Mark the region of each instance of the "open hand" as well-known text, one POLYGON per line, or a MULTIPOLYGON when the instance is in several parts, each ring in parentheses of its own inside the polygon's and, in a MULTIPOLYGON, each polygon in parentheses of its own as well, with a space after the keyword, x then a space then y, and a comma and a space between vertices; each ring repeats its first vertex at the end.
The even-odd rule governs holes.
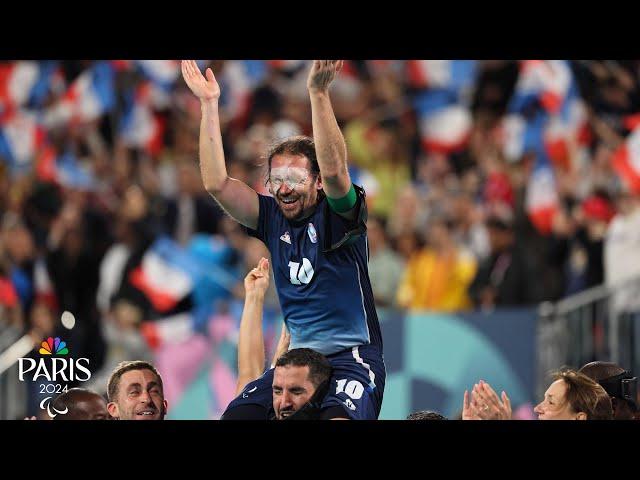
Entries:
POLYGON ((182 74, 185 81, 193 93, 202 101, 217 100, 220 96, 220 88, 211 69, 212 68, 207 68, 205 73, 206 77, 205 79, 195 61, 191 60, 183 60, 181 63, 182 74))
POLYGON ((482 420, 510 420, 512 415, 511 403, 506 393, 502 391, 501 400, 490 385, 484 381, 480 380, 479 384, 475 385, 472 394, 471 408, 473 415, 478 417, 482 420))
POLYGON ((307 86, 310 91, 315 91, 320 92, 327 91, 329 86, 343 66, 344 60, 314 60, 307 82, 307 86))

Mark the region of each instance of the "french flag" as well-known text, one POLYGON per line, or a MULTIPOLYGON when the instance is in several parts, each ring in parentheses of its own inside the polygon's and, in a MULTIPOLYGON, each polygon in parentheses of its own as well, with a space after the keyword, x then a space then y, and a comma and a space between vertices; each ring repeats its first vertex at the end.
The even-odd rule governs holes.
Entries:
POLYGON ((12 282, 11 279, 3 276, 4 277, 0 277, 0 305, 11 308, 15 307, 18 304, 19 300, 18 294, 15 287, 12 282))
POLYGON ((535 154, 535 161, 533 169, 529 176, 525 199, 525 209, 533 225, 540 233, 547 235, 551 232, 552 222, 559 205, 559 199, 554 175, 544 141, 545 128, 549 118, 544 112, 538 112, 534 117, 526 118, 517 114, 508 114, 503 120, 498 134, 506 158, 512 162, 521 161, 524 154, 535 154))
POLYGON ((267 65, 273 69, 278 70, 289 72, 295 71, 303 66, 306 60, 266 60, 267 65))
POLYGON ((467 86, 473 83, 475 76, 475 62, 462 60, 413 60, 407 62, 410 84, 417 88, 426 88, 413 97, 414 108, 418 117, 418 126, 420 133, 423 147, 426 151, 447 154, 462 150, 467 144, 470 136, 472 125, 472 117, 470 111, 463 103, 462 93, 467 86))
POLYGON ((42 126, 39 124, 35 115, 25 111, 17 110, 11 112, 8 116, 3 119, 3 123, 0 127, 0 157, 4 158, 8 163, 14 173, 28 170, 36 158, 40 149, 44 143, 46 133, 42 126))
POLYGON ((508 114, 502 118, 496 130, 497 141, 502 147, 503 153, 508 161, 515 162, 519 161, 525 153, 525 134, 527 126, 527 122, 521 115, 515 114, 508 114))
POLYGON ((129 273, 129 280, 132 285, 143 292, 155 310, 161 313, 168 312, 177 306, 179 302, 192 292, 194 285, 193 267, 187 253, 183 251, 179 245, 167 238, 160 238, 153 244, 144 255, 140 265, 129 273))
POLYGON ((567 126, 570 134, 575 141, 580 146, 588 146, 594 137, 589 124, 589 119, 586 104, 579 94, 577 85, 574 79, 568 96, 566 100, 561 113, 561 117, 567 126))
POLYGON ((49 92, 53 82, 60 73, 57 61, 44 61, 40 62, 30 61, 19 61, 0 66, 0 103, 4 110, 21 106, 40 107, 49 92))
POLYGON ((176 60, 136 60, 135 63, 141 73, 154 83, 156 85, 165 90, 171 90, 180 76, 181 72, 180 61, 176 60))
MULTIPOLYGON (((559 65, 565 66, 556 68, 563 72, 560 76, 568 81, 566 89, 552 101, 547 101, 547 105, 554 107, 530 110, 533 105, 543 105, 540 88, 532 88, 525 92, 517 87, 508 109, 511 113, 507 115, 502 123, 505 142, 505 153, 510 160, 517 160, 524 152, 524 143, 530 149, 539 147, 537 138, 542 128, 541 141, 547 157, 557 166, 567 170, 572 168, 572 151, 589 144, 592 136, 589 128, 587 110, 579 94, 578 87, 566 62, 559 65)), ((531 67, 523 67, 523 74, 529 69, 535 73, 537 67, 544 67, 549 62, 532 61, 531 67)), ((532 83, 531 77, 526 77, 532 83)))
POLYGON ((537 101, 547 112, 552 114, 559 113, 572 84, 572 74, 568 62, 563 60, 523 60, 520 64, 520 72, 509 107, 509 112, 523 112, 537 101))
POLYGON ((572 140, 569 128, 557 115, 550 118, 545 130, 544 137, 544 143, 547 154, 554 164, 559 166, 566 170, 570 169, 570 152, 572 140))
POLYGON ((474 83, 476 74, 477 61, 473 60, 408 60, 406 64, 408 84, 412 87, 418 89, 445 89, 458 92, 474 83))
POLYGON ((194 335, 193 320, 190 311, 150 321, 141 322, 140 331, 142 336, 146 341, 150 348, 154 350, 172 344, 178 344, 187 341, 194 335))
POLYGON ((129 71, 133 70, 133 68, 134 64, 132 60, 112 60, 109 62, 116 72, 129 71))
POLYGON ((640 193, 640 127, 636 127, 627 138, 625 142, 617 149, 612 158, 612 166, 616 172, 622 179, 631 192, 636 193, 640 193))
POLYGON ((631 131, 635 130, 639 125, 640 127, 640 113, 629 115, 623 118, 623 125, 627 130, 631 131))
POLYGON ((68 122, 75 123, 82 123, 94 120, 111 111, 115 104, 114 73, 113 65, 108 62, 99 62, 76 78, 61 100, 49 111, 45 115, 45 122, 48 127, 63 125, 68 122))
POLYGON ((82 165, 72 152, 65 152, 60 154, 50 145, 48 144, 43 147, 38 156, 35 169, 36 176, 40 181, 54 183, 60 186, 86 191, 94 190, 95 184, 95 180, 91 171, 87 167, 82 165))
POLYGON ((546 123, 548 119, 546 115, 539 113, 533 117, 527 118, 519 114, 512 113, 504 116, 499 125, 496 131, 498 142, 502 147, 503 153, 509 162, 517 162, 521 160, 524 154, 531 152, 541 152, 545 149, 543 141, 546 123))
POLYGON ((94 188, 94 178, 91 171, 85 166, 81 164, 75 155, 70 152, 65 152, 56 158, 56 170, 57 180, 60 185, 70 188, 87 191, 94 188))
POLYGON ((419 114, 419 129, 423 147, 426 151, 447 154, 458 151, 464 148, 469 141, 472 125, 472 119, 471 114, 466 107, 459 105, 451 105, 444 108, 423 114, 419 114))
POLYGON ((392 71, 393 72, 402 72, 405 67, 405 62, 398 60, 367 60, 366 64, 369 71, 375 73, 392 71))
POLYGON ((221 74, 219 80, 222 89, 220 101, 221 106, 232 119, 244 119, 248 112, 250 107, 252 89, 256 84, 255 77, 251 75, 252 70, 249 68, 247 63, 240 61, 227 61, 221 74))
POLYGON ((165 128, 165 124, 159 116, 155 114, 151 106, 153 85, 149 82, 145 82, 138 86, 135 91, 130 93, 127 99, 127 105, 121 121, 120 131, 125 145, 143 149, 149 154, 154 156, 160 153, 163 147, 163 136, 165 128))
POLYGON ((587 109, 584 102, 579 95, 575 81, 572 79, 570 88, 559 114, 550 116, 544 135, 544 141, 547 154, 555 164, 567 170, 573 169, 571 151, 589 145, 592 139, 592 135, 588 119, 587 109))
POLYGON ((533 170, 529 176, 525 200, 525 209, 532 223, 537 230, 544 235, 551 234, 553 219, 559 207, 559 199, 554 174, 550 164, 543 155, 538 155, 533 170))

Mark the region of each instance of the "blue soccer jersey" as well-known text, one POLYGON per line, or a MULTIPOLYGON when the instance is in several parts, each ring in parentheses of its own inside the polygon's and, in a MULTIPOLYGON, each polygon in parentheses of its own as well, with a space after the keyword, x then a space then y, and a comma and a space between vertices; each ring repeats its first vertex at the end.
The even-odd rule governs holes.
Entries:
POLYGON ((357 220, 347 220, 331 210, 325 197, 320 200, 313 214, 301 221, 289 221, 281 212, 274 198, 259 194, 259 216, 256 230, 248 229, 249 234, 263 241, 271 252, 274 277, 281 307, 291 338, 290 348, 310 348, 327 356, 360 345, 376 345, 382 353, 382 340, 368 272, 368 248, 364 223, 366 219, 366 201, 364 192, 360 187, 356 187, 358 198, 356 206, 357 220))

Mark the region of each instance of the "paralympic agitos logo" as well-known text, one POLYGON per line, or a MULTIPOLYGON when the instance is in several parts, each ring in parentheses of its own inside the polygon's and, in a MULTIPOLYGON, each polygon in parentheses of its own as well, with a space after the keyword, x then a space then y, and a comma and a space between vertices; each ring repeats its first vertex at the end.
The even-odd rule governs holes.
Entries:
POLYGON ((49 416, 53 418, 58 414, 64 414, 68 412, 66 408, 61 411, 51 407, 51 394, 61 394, 68 390, 68 382, 81 382, 88 381, 91 377, 88 358, 75 358, 67 357, 69 350, 66 342, 57 337, 50 337, 42 342, 38 353, 42 356, 38 359, 26 357, 18 359, 19 377, 20 382, 29 381, 38 383, 39 395, 45 395, 40 404, 40 408, 46 409, 49 416))

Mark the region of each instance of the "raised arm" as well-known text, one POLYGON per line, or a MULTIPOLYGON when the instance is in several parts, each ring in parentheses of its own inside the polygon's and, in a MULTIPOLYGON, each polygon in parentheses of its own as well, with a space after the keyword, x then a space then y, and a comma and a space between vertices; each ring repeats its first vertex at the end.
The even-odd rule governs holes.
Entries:
POLYGON ((311 102, 313 134, 317 158, 322 178, 323 188, 328 198, 333 199, 341 199, 348 195, 351 189, 351 182, 348 171, 347 162, 347 151, 345 141, 335 118, 329 95, 329 86, 343 65, 343 60, 314 60, 307 82, 311 102))
POLYGON ((263 372, 265 365, 265 352, 262 325, 262 317, 265 294, 269 285, 269 261, 262 257, 258 266, 250 271, 244 280, 245 290, 245 302, 240 324, 238 347, 238 375, 236 395, 240 394, 247 383, 258 378, 263 372))
POLYGON ((283 323, 280 337, 274 353, 273 359, 271 365, 272 369, 274 367, 280 357, 289 350, 290 342, 290 334, 287 329, 286 324, 283 323))
POLYGON ((202 114, 199 144, 201 174, 205 188, 231 217, 240 223, 254 230, 257 226, 259 210, 259 202, 257 194, 253 189, 244 183, 228 176, 225 162, 218 109, 218 102, 220 95, 220 88, 211 69, 207 67, 205 79, 195 61, 186 61, 182 62, 182 73, 185 81, 191 90, 200 100, 202 114))

